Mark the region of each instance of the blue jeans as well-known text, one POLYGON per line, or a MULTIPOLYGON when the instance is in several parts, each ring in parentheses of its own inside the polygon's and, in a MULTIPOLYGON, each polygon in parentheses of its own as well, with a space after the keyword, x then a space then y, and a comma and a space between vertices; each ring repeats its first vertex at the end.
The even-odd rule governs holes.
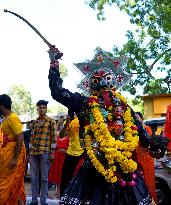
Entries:
POLYGON ((41 175, 41 181, 40 196, 40 200, 41 204, 46 204, 46 200, 48 195, 48 176, 50 165, 49 154, 42 154, 40 155, 31 155, 30 158, 31 177, 31 184, 32 198, 32 202, 38 202, 37 197, 38 197, 39 187, 39 172, 41 175))

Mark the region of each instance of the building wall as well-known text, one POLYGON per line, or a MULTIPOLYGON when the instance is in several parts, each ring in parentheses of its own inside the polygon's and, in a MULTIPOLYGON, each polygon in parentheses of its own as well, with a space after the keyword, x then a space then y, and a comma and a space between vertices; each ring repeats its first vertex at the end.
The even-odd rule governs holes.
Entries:
POLYGON ((144 119, 146 120, 152 118, 153 118, 153 106, 152 99, 150 98, 146 98, 148 99, 144 99, 144 119))
POLYGON ((163 116, 165 116, 167 107, 170 103, 171 105, 171 94, 165 94, 163 95, 147 96, 143 96, 142 98, 144 102, 144 116, 145 120, 148 119, 155 118, 163 116))

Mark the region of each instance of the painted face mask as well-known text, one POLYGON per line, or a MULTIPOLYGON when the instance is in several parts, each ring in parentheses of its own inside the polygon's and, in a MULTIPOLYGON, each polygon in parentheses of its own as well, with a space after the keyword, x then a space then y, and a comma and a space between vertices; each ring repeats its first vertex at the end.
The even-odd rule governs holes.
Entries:
POLYGON ((81 71, 84 76, 83 80, 78 84, 78 88, 79 88, 85 93, 83 94, 89 95, 93 89, 93 91, 98 91, 104 88, 113 88, 118 89, 124 86, 129 81, 132 76, 132 74, 127 73, 125 69, 127 65, 127 61, 125 57, 120 58, 116 58, 111 55, 111 53, 109 53, 101 49, 97 49, 95 55, 91 61, 89 60, 85 60, 84 62, 75 64, 76 67, 81 71))
POLYGON ((90 78, 90 89, 96 91, 106 88, 111 88, 115 86, 116 82, 114 75, 108 69, 104 68, 105 69, 101 69, 97 71, 93 72, 90 78))

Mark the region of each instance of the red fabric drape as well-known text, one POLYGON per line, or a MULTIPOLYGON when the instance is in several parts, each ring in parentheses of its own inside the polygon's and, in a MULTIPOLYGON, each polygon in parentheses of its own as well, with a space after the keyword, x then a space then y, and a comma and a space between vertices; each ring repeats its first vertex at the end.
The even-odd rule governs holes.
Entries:
POLYGON ((171 152, 171 103, 167 108, 166 115, 166 119, 164 127, 164 136, 168 138, 170 140, 168 146, 168 151, 171 152))

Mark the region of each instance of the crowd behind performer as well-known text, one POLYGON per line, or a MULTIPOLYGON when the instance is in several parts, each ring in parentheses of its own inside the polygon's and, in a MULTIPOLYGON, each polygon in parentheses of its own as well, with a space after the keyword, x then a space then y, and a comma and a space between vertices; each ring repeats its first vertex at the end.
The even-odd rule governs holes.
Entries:
POLYGON ((169 139, 167 155, 170 159, 171 157, 171 104, 167 106, 166 117, 164 128, 163 133, 163 135, 169 139))
POLYGON ((78 93, 73 93, 62 87, 62 80, 59 71, 59 63, 56 59, 60 54, 56 47, 51 47, 49 51, 50 62, 49 79, 49 85, 53 99, 64 105, 70 110, 77 115, 79 122, 79 135, 80 139, 84 139, 87 156, 78 172, 64 193, 61 199, 61 204, 70 205, 68 204, 77 205, 83 204, 100 205, 151 205, 152 198, 142 176, 137 169, 137 161, 134 153, 140 141, 141 146, 147 147, 151 147, 153 141, 150 138, 142 123, 136 120, 135 115, 131 108, 128 106, 127 101, 116 89, 125 84, 130 77, 124 70, 125 63, 123 59, 118 59, 111 57, 111 55, 99 49, 93 59, 75 65, 86 75, 79 86, 89 94, 89 98, 78 93))
POLYGON ((60 116, 59 121, 58 119, 57 124, 58 129, 57 130, 59 136, 59 131, 63 128, 64 124, 64 120, 65 122, 64 117, 65 116, 60 116))
POLYGON ((63 195, 64 191, 69 185, 74 175, 78 164, 81 159, 82 159, 84 150, 81 147, 79 137, 79 122, 77 117, 75 115, 75 119, 72 120, 68 125, 69 126, 64 126, 61 130, 59 134, 60 137, 65 136, 65 133, 68 133, 69 139, 69 146, 66 152, 67 154, 65 158, 63 167, 62 171, 61 188, 61 196, 63 195))
POLYGON ((32 121, 27 122, 26 129, 23 133, 24 137, 24 142, 26 150, 26 162, 25 175, 25 179, 26 181, 27 169, 28 171, 29 156, 29 147, 31 135, 31 127, 34 122, 34 120, 30 120, 32 121))
MULTIPOLYGON (((61 118, 58 123, 57 139, 55 153, 55 157, 54 161, 51 166, 50 168, 49 177, 49 182, 55 184, 57 187, 57 198, 60 198, 60 194, 61 176, 63 164, 66 156, 66 151, 68 147, 69 143, 69 141, 68 132, 65 132, 63 136, 60 137, 59 134, 61 128, 62 130, 62 126, 63 122, 61 122, 61 118)), ((66 118, 66 121, 64 123, 64 128, 65 126, 67 131, 70 121, 70 119, 68 115, 66 118)))
POLYGON ((0 126, 1 131, 3 134, 3 143, 0 148, 0 205, 24 205, 26 202, 26 198, 24 184, 25 163, 26 161, 26 152, 25 147, 23 141, 22 124, 16 113, 12 112, 11 108, 12 102, 10 97, 3 93, 0 97, 0 112, 2 112, 4 118, 0 126))
MULTIPOLYGON (((149 151, 141 146, 138 146, 136 150, 137 154, 137 158, 139 163, 139 171, 141 171, 144 177, 145 182, 154 201, 157 202, 156 194, 155 179, 155 173, 154 158, 150 155, 149 151)), ((150 137, 151 135, 152 137, 152 132, 151 128, 143 123, 144 119, 144 118, 141 112, 135 112, 135 117, 142 123, 144 127, 147 131, 150 137)))
POLYGON ((32 201, 29 205, 38 205, 38 200, 37 200, 39 189, 39 172, 40 174, 41 181, 40 194, 40 199, 41 205, 45 205, 48 194, 48 176, 50 164, 50 160, 54 159, 53 151, 56 147, 56 125, 55 120, 54 120, 46 115, 47 111, 47 107, 48 101, 43 100, 39 100, 36 105, 39 116, 38 117, 34 122, 31 129, 30 150, 30 156, 31 178, 31 185, 32 197, 32 201))

